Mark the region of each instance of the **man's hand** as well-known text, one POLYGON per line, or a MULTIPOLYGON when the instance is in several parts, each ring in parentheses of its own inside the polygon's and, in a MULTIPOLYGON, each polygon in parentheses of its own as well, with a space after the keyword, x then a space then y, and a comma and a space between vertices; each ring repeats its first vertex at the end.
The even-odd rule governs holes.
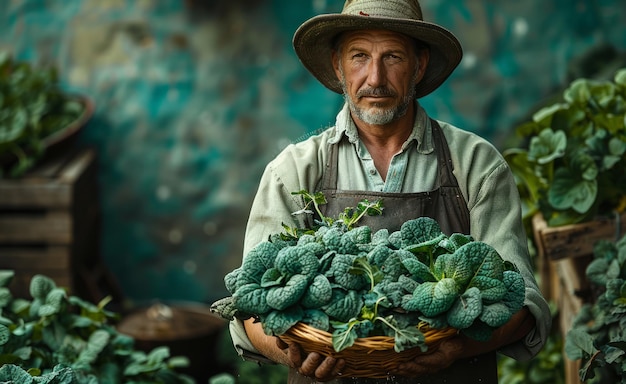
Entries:
POLYGON ((464 343, 462 337, 453 337, 442 341, 437 347, 435 351, 426 353, 418 356, 409 362, 403 363, 398 366, 397 375, 412 377, 427 374, 431 374, 439 371, 449 366, 462 356, 464 343))
POLYGON ((494 331, 490 340, 485 342, 476 341, 465 336, 461 335, 448 339, 443 340, 437 347, 435 351, 418 356, 411 361, 399 365, 397 374, 405 376, 415 376, 437 372, 452 365, 456 360, 479 355, 492 351, 516 341, 525 336, 534 326, 535 320, 526 306, 519 311, 503 326, 494 331))
POLYGON ((341 376, 341 368, 342 370, 346 362, 342 359, 337 359, 330 357, 326 357, 316 352, 310 353, 305 356, 300 346, 294 343, 288 344, 277 337, 277 347, 285 353, 287 357, 288 364, 291 368, 295 368, 301 375, 312 378, 319 382, 329 381, 341 376))

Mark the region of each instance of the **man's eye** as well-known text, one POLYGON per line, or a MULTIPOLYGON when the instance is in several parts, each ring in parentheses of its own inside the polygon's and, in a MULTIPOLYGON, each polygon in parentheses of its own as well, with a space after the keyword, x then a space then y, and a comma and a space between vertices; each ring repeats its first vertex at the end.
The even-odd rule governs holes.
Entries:
POLYGON ((394 55, 387 55, 385 59, 387 62, 394 63, 400 62, 403 60, 402 57, 394 55))

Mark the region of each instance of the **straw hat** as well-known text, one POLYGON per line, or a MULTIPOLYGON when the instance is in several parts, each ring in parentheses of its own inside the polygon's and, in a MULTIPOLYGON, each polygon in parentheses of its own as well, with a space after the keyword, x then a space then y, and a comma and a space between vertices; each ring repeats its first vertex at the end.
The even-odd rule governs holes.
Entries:
POLYGON ((341 84, 334 71, 331 58, 333 40, 340 32, 365 29, 383 29, 402 33, 428 44, 430 48, 430 59, 424 77, 416 86, 416 98, 422 97, 432 92, 446 80, 462 59, 462 48, 457 38, 448 30, 438 25, 424 21, 418 0, 346 0, 341 14, 322 14, 305 21, 294 34, 293 45, 296 53, 305 67, 325 86, 336 93, 343 93, 341 84))

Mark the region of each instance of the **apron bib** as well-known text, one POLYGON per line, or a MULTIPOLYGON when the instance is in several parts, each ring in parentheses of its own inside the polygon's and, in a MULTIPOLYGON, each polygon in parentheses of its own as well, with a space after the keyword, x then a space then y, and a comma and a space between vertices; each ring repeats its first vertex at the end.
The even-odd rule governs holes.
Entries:
MULTIPOLYGON (((437 220, 443 232, 449 235, 453 233, 470 234, 469 211, 454 175, 448 145, 438 123, 431 119, 433 137, 439 168, 435 189, 429 192, 409 193, 389 193, 370 191, 337 190, 337 169, 338 149, 336 144, 331 147, 329 159, 322 183, 321 191, 326 197, 328 202, 320 207, 323 215, 334 217, 346 207, 355 207, 363 198, 372 201, 382 199, 384 208, 383 215, 370 217, 366 216, 358 223, 370 226, 373 232, 382 228, 388 228, 390 233, 399 229, 404 222, 416 218, 426 216, 437 220)), ((414 378, 400 377, 392 377, 384 379, 356 378, 344 378, 335 380, 329 383, 392 383, 449 384, 458 383, 469 384, 473 383, 490 384, 497 383, 497 368, 495 351, 486 354, 458 361, 443 371, 438 373, 414 378)), ((288 384, 308 384, 316 381, 301 375, 294 369, 290 369, 288 384)))

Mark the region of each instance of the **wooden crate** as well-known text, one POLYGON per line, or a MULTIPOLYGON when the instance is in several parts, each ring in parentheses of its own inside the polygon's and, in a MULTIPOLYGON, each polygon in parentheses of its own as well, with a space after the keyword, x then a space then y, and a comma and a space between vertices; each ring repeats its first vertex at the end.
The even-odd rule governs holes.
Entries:
MULTIPOLYGON (((591 258, 590 256, 586 257, 582 257, 576 258, 571 258, 554 261, 556 274, 551 278, 554 280, 552 284, 556 289, 555 296, 555 302, 559 309, 559 321, 557 325, 563 338, 565 338, 568 331, 571 329, 573 320, 578 313, 585 302, 585 295, 581 295, 580 292, 584 292, 589 285, 584 277, 584 268, 591 258)), ((563 353, 565 384, 577 384, 581 383, 578 372, 581 366, 580 360, 572 361, 563 353)))
POLYGON ((95 156, 93 149, 63 154, 48 160, 19 179, 0 179, 0 268, 14 270, 16 276, 10 287, 15 296, 29 298, 29 282, 34 274, 43 274, 54 279, 57 285, 66 287, 70 293, 75 294, 80 290, 77 277, 81 270, 95 265, 98 261, 99 206, 98 201, 95 156))
POLYGON ((556 260, 566 258, 573 258, 588 255, 593 253, 593 247, 596 242, 603 239, 612 240, 617 240, 623 236, 626 232, 626 211, 619 216, 599 218, 593 221, 578 224, 566 225, 558 227, 549 227, 541 215, 534 215, 533 220, 534 235, 538 247, 543 254, 551 260, 556 260))
MULTIPOLYGON (((601 218, 597 220, 585 223, 555 227, 549 227, 541 215, 533 216, 533 234, 537 250, 537 266, 542 292, 547 299, 555 303, 559 309, 559 318, 557 325, 564 339, 571 327, 573 320, 580 310, 583 304, 588 302, 592 299, 591 288, 587 280, 585 271, 587 266, 593 259, 593 246, 599 240, 608 240, 615 241, 622 237, 626 231, 626 212, 617 218, 601 218)), ((565 379, 566 384, 576 384, 581 383, 578 374, 580 367, 580 361, 570 361, 564 353, 565 379)))
POLYGON ((555 227, 548 227, 546 222, 541 215, 535 215, 532 220, 533 234, 537 250, 537 266, 542 292, 547 299, 558 299, 557 289, 554 285, 556 276, 555 263, 560 260, 568 260, 564 264, 573 263, 574 269, 569 270, 579 274, 576 278, 581 286, 577 288, 580 293, 589 289, 584 277, 584 269, 590 260, 594 245, 599 240, 608 240, 615 241, 626 234, 626 212, 614 218, 600 218, 591 222, 555 227), (582 259, 575 261, 571 260, 582 259))

